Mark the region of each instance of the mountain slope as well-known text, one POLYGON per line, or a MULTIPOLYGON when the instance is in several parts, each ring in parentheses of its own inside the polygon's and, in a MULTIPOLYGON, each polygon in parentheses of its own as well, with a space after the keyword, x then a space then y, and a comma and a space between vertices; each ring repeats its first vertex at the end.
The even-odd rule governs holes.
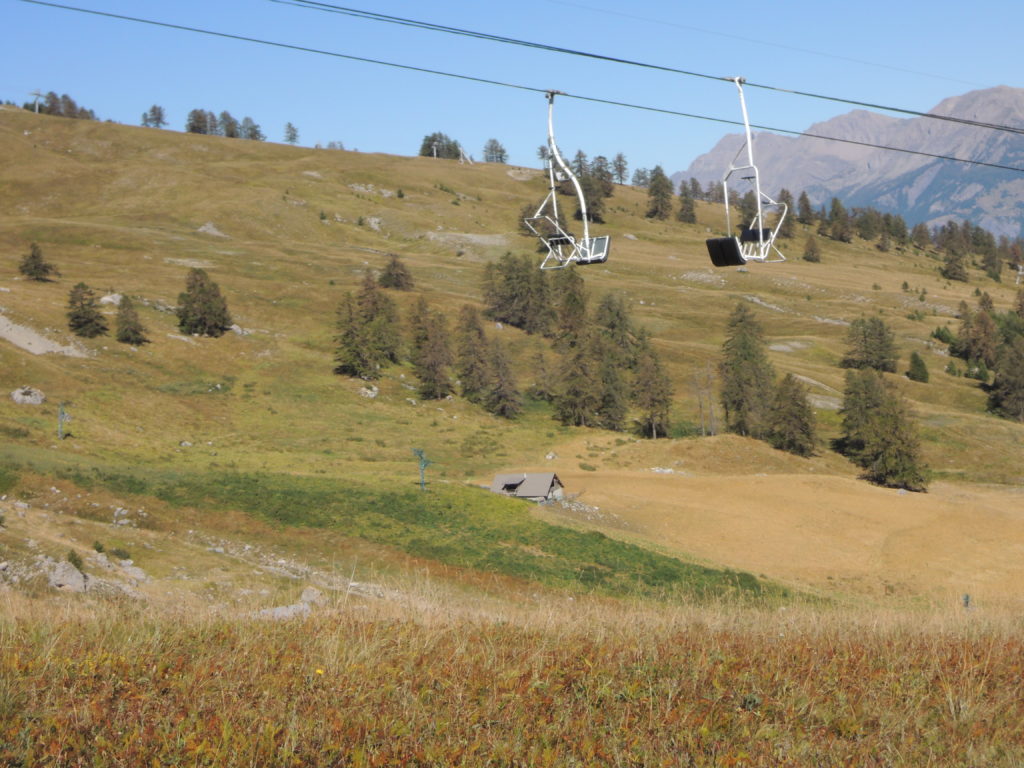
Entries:
MULTIPOLYGON (((974 382, 941 373, 949 358, 928 339, 936 325, 952 325, 960 301, 975 302, 974 290, 988 291, 1001 311, 1011 306, 1016 291, 972 268, 970 285, 942 280, 934 253, 877 251, 873 243, 824 243, 820 266, 795 259, 806 233, 782 245, 792 261, 740 270, 712 270, 702 240, 723 225, 721 208, 701 203, 696 225, 644 219, 644 190, 618 186, 595 233, 613 236, 612 258, 581 271, 593 304, 607 291, 621 295, 635 320, 649 330, 675 387, 672 417, 681 437, 651 442, 626 433, 561 427, 545 402, 528 401, 525 414, 513 423, 492 416, 462 399, 422 401, 409 363, 386 368, 373 398, 363 382, 333 374, 334 313, 343 295, 396 252, 411 270, 417 289, 392 294, 404 319, 420 297, 452 319, 465 303, 481 306, 484 267, 507 251, 534 253, 535 242, 517 233, 520 210, 544 197, 544 180, 537 170, 309 149, 34 115, 20 110, 0 110, 0 206, 11 213, 0 220, 0 306, 5 320, 84 356, 45 354, 0 339, 0 457, 28 479, 13 487, 37 509, 53 484, 72 499, 96 483, 125 508, 165 504, 167 531, 177 530, 173 485, 188 477, 204 483, 252 475, 296 484, 294 507, 315 517, 320 505, 309 500, 318 480, 382 493, 415 488, 419 474, 413 448, 426 451, 430 486, 462 497, 463 485, 485 485, 495 472, 554 469, 582 505, 558 521, 703 564, 751 570, 805 588, 830 590, 827 570, 799 569, 715 540, 723 517, 756 528, 771 520, 779 536, 801 542, 809 519, 821 519, 821 535, 830 536, 827 514, 814 493, 756 494, 764 475, 802 478, 772 487, 813 488, 818 482, 850 501, 861 536, 880 543, 878 503, 899 504, 900 496, 856 480, 857 470, 828 446, 838 433, 846 327, 867 312, 881 314, 897 334, 903 364, 912 350, 921 353, 933 375, 928 385, 892 376, 912 402, 944 502, 987 510, 973 523, 993 548, 1002 536, 993 510, 1017 505, 1024 427, 986 413, 985 394, 974 382), (765 328, 775 369, 798 376, 809 386, 822 437, 818 455, 804 460, 733 435, 693 440, 710 399, 698 396, 700 377, 715 373, 728 316, 738 302, 749 302, 765 328), (105 337, 79 341, 65 330, 68 289, 78 282, 132 297, 152 342, 134 349, 105 337), (239 329, 219 339, 183 337, 172 312, 190 266, 203 266, 220 286, 239 329), (665 536, 647 514, 665 508, 664 487, 696 501, 684 523, 695 535, 665 536), (16 264, 33 241, 63 273, 57 282, 38 283, 20 279, 16 264), (48 396, 40 407, 15 403, 5 394, 29 384, 48 396), (72 438, 58 442, 55 435, 58 403, 72 413, 72 438)), ((413 542, 394 521, 373 516, 373 536, 357 526, 335 528, 362 542, 428 558, 443 543, 426 535, 413 542)), ((537 352, 554 359, 549 343, 513 328, 490 326, 510 352, 521 389, 535 381, 537 352)), ((202 530, 204 518, 230 514, 244 532, 248 516, 196 498, 180 513, 190 529, 202 530)), ((981 545, 954 575, 914 583, 921 592, 944 587, 994 557, 981 545)), ((504 560, 503 547, 544 558, 544 547, 498 538, 492 562, 504 560)), ((882 584, 876 571, 863 590, 878 594, 882 584)))
MULTIPOLYGON (((849 207, 864 206, 902 215, 911 224, 922 222, 936 226, 951 218, 966 219, 999 235, 1020 237, 1024 220, 1020 205, 1024 200, 1024 174, 806 137, 786 137, 761 133, 755 135, 755 156, 763 183, 771 195, 785 187, 796 195, 805 190, 813 203, 820 205, 836 195, 849 207)), ((810 126, 806 133, 1024 168, 1024 136, 925 118, 900 119, 859 110, 810 126)), ((1024 90, 1002 86, 947 98, 929 112, 938 115, 952 115, 983 122, 1024 128, 1024 90)), ((710 152, 696 159, 687 170, 672 175, 674 181, 696 177, 702 184, 719 179, 742 143, 741 134, 725 136, 710 152)))

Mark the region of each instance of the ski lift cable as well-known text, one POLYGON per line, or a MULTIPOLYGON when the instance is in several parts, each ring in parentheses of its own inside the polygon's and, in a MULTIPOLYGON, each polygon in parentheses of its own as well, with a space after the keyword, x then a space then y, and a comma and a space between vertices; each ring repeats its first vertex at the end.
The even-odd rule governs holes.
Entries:
MULTIPOLYGON (((41 0, 19 0, 25 3, 182 31, 307 53, 433 75, 536 93, 547 93, 549 89, 536 87, 371 58, 218 31, 89 9, 41 0)), ((1024 167, 1020 167, 873 143, 751 123, 751 128, 800 137, 805 137, 854 145, 1015 172, 1024 174, 1024 167)), ((742 121, 715 117, 579 94, 563 93, 565 97, 587 102, 742 127, 742 121)), ((733 78, 714 78, 729 81, 733 78)))
MULTIPOLYGON (((450 34, 577 56, 665 72, 712 80, 731 81, 731 77, 724 77, 645 62, 548 44, 518 39, 490 33, 482 32, 336 5, 316 0, 269 0, 274 3, 315 10, 450 34)), ((943 115, 835 96, 747 81, 748 87, 867 108, 950 122, 993 130, 1024 135, 1024 126, 1012 126, 968 119, 951 115, 943 115)))

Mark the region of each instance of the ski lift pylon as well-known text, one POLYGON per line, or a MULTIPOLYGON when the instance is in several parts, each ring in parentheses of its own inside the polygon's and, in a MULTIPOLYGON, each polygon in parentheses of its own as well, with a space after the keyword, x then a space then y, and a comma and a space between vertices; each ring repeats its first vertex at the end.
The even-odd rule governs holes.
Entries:
POLYGON ((757 167, 754 162, 752 134, 743 89, 744 78, 732 78, 738 90, 745 131, 745 142, 737 153, 722 179, 724 199, 727 236, 707 239, 706 243, 713 265, 717 267, 743 265, 751 261, 762 262, 785 262, 785 257, 774 243, 788 210, 788 205, 774 200, 762 191, 757 167), (739 236, 733 235, 730 212, 729 180, 735 174, 740 174, 740 178, 752 186, 756 203, 756 210, 749 224, 742 224, 739 236), (774 226, 767 226, 765 217, 768 212, 775 212, 777 216, 774 226), (746 162, 736 163, 746 148, 746 162))
POLYGON ((524 223, 543 242, 547 252, 540 266, 541 269, 558 269, 574 264, 584 264, 602 263, 607 260, 610 248, 610 236, 590 237, 585 197, 578 179, 563 159, 556 144, 553 131, 553 107, 555 95, 560 91, 548 91, 546 95, 548 102, 548 164, 549 192, 533 215, 524 219, 524 223), (555 183, 565 179, 571 180, 578 199, 582 216, 583 237, 578 239, 560 224, 555 183))

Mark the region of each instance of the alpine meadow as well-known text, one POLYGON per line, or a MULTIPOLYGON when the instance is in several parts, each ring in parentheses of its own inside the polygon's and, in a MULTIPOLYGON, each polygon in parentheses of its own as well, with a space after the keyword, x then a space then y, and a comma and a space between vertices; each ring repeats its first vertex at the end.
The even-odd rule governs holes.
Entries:
MULTIPOLYGON (((627 180, 626 157, 576 155, 591 236, 611 239, 595 262, 542 271, 538 236, 524 225, 549 192, 547 170, 507 165, 501 142, 487 143, 487 162, 462 162, 445 135, 409 136, 410 157, 164 130, 154 113, 139 127, 47 114, 0 106, 0 766, 1011 766, 1024 764, 1024 293, 1016 282, 1021 244, 954 220, 930 231, 871 209, 794 204, 777 244, 786 261, 713 268, 705 241, 727 234, 723 202, 696 180, 676 188, 660 166, 627 180), (499 491, 521 475, 543 476, 551 497, 538 503, 499 491)), ((560 185, 561 228, 582 232, 574 189, 560 185)))

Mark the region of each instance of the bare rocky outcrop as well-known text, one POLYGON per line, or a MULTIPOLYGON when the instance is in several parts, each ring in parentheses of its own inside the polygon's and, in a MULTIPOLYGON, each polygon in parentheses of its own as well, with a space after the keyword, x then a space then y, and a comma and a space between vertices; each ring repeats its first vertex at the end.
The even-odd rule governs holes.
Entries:
POLYGON ((88 580, 86 575, 68 561, 60 561, 53 564, 49 573, 49 585, 56 589, 72 592, 86 592, 88 580))
POLYGON ((14 402, 20 404, 39 405, 45 402, 46 398, 43 392, 30 386, 26 385, 11 392, 10 396, 14 402))

